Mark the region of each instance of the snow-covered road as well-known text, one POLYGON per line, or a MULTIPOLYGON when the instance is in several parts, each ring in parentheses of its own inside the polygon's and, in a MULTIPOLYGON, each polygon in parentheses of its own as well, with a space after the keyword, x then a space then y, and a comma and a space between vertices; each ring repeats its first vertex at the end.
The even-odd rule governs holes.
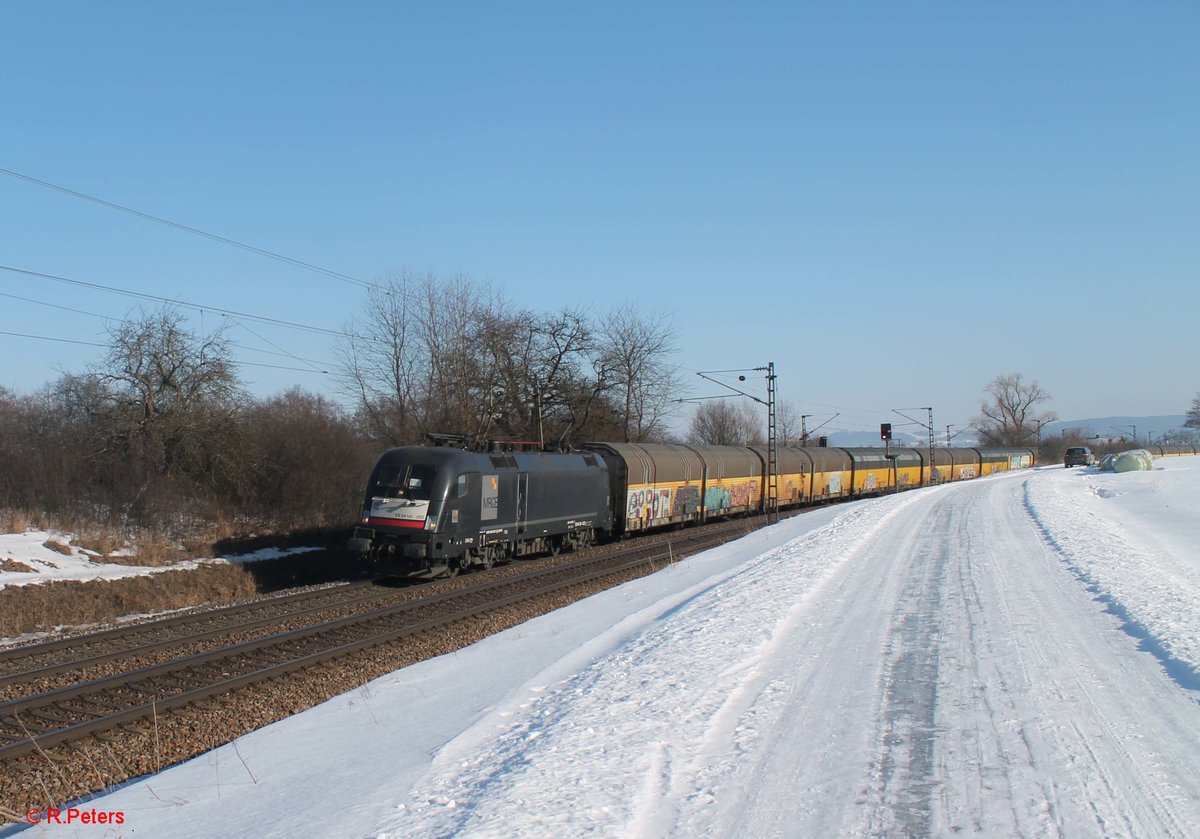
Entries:
POLYGON ((1057 469, 998 476, 808 513, 497 636, 458 654, 401 671, 312 711, 243 738, 237 758, 227 748, 85 805, 124 812, 126 833, 187 836, 201 826, 212 835, 489 836, 1109 836, 1154 837, 1200 836, 1200 545, 1200 457, 1156 461, 1156 472, 1119 475, 1057 469), (235 768, 241 760, 255 783, 235 768))

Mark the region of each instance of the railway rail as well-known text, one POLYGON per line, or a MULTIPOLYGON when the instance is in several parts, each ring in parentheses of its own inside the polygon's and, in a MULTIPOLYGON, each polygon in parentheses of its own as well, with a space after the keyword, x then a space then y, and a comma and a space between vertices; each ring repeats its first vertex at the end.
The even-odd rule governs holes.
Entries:
MULTIPOLYGON (((605 578, 620 578, 736 538, 759 523, 737 520, 677 533, 666 539, 641 542, 610 551, 587 551, 574 558, 506 575, 480 574, 456 579, 457 589, 436 591, 433 586, 407 589, 418 594, 409 600, 180 657, 0 702, 0 766, 8 761, 233 692, 248 685, 278 679, 329 660, 482 617, 517 603, 594 585, 605 578)), ((230 626, 253 629, 267 626, 279 617, 245 618, 256 604, 244 604, 201 616, 190 623, 184 616, 135 627, 136 634, 121 630, 84 637, 83 654, 22 670, 20 662, 37 658, 39 648, 59 653, 81 639, 69 639, 7 651, 0 661, 9 671, 0 683, 10 687, 38 683, 44 676, 78 669, 83 663, 136 657, 139 653, 167 649, 230 633, 230 626), (133 647, 103 649, 104 644, 136 636, 147 640, 133 647), (156 637, 161 632, 179 632, 174 640, 156 637), (217 623, 200 628, 205 620, 217 623)), ((328 609, 310 592, 278 599, 287 619, 328 609)), ((326 589, 348 604, 371 600, 364 584, 326 589)))
POLYGON ((368 580, 270 597, 199 612, 194 612, 96 632, 0 650, 0 690, 12 685, 105 662, 263 626, 285 619, 301 617, 328 609, 348 606, 380 597, 368 580))

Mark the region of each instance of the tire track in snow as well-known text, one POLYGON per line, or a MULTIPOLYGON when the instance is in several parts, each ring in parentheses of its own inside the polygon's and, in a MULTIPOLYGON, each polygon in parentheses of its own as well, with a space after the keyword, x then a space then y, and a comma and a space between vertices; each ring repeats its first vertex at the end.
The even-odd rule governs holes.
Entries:
POLYGON ((942 533, 950 531, 946 505, 937 504, 919 527, 912 528, 913 536, 896 559, 904 561, 896 570, 908 575, 891 620, 884 681, 880 688, 882 703, 877 715, 881 727, 877 734, 879 755, 872 773, 877 779, 872 812, 868 820, 870 836, 929 836, 932 802, 939 785, 933 774, 937 722, 939 659, 936 650, 941 633, 941 612, 949 555, 942 533))
POLYGON ((917 499, 913 493, 855 505, 830 523, 752 560, 724 579, 634 616, 636 632, 617 626, 612 648, 579 673, 547 688, 526 688, 526 697, 495 711, 440 753, 429 776, 418 783, 397 824, 382 826, 416 836, 503 836, 505 824, 519 815, 505 809, 519 802, 521 824, 536 823, 545 835, 574 835, 623 824, 621 835, 644 837, 693 834, 712 824, 714 802, 738 801, 743 790, 729 782, 744 754, 759 743, 758 717, 779 708, 779 686, 761 664, 772 660, 777 645, 790 636, 795 615, 806 608, 827 577, 917 499), (547 798, 544 790, 556 790, 560 796, 547 798), (564 806, 564 798, 576 799, 571 809, 564 806))

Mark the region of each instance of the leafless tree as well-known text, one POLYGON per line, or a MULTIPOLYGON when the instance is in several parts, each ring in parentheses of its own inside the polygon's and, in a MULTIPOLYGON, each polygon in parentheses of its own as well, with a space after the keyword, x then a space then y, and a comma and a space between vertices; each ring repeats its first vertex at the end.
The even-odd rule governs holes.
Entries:
POLYGON ((980 416, 973 420, 973 424, 979 431, 984 441, 991 445, 1012 446, 1029 446, 1036 441, 1038 427, 1042 424, 1056 419, 1057 415, 1051 411, 1038 411, 1037 407, 1051 398, 1036 382, 1025 384, 1020 373, 996 376, 985 389, 986 397, 980 407, 980 416))
POLYGON ((776 403, 776 438, 780 446, 794 444, 799 445, 801 426, 800 412, 794 402, 779 399, 776 403))
POLYGON ((748 445, 762 442, 761 426, 757 414, 748 402, 735 399, 714 399, 700 403, 693 415, 689 428, 688 441, 696 444, 719 445, 748 445))
POLYGON ((594 333, 583 312, 573 309, 565 309, 553 315, 538 315, 528 311, 507 311, 504 317, 493 317, 485 338, 495 373, 492 391, 492 427, 510 439, 520 439, 554 445, 580 433, 586 433, 597 402, 603 395, 603 390, 590 375, 589 364, 594 348, 594 333))
POLYGON ((257 402, 245 413, 245 422, 257 465, 252 475, 251 510, 262 519, 289 528, 311 528, 315 526, 337 526, 353 519, 361 502, 361 493, 371 467, 379 453, 378 448, 359 435, 349 417, 336 405, 323 397, 294 388, 278 396, 257 402))
POLYGON ((241 393, 223 327, 206 336, 198 336, 184 328, 184 317, 176 310, 164 308, 154 312, 142 312, 109 328, 111 347, 94 373, 118 402, 127 407, 135 420, 143 426, 162 416, 186 412, 201 405, 209 407, 227 405, 241 393))
POLYGON ((1193 428, 1200 429, 1200 394, 1199 392, 1192 402, 1191 405, 1187 411, 1184 426, 1188 428, 1193 428))
POLYGON ((419 340, 417 317, 415 310, 419 281, 410 274, 389 277, 383 284, 370 289, 364 311, 348 325, 345 331, 348 336, 335 351, 341 371, 340 388, 344 394, 353 398, 371 434, 386 445, 398 445, 419 438, 419 393, 424 354, 419 340))
POLYGON ((593 326, 581 310, 566 309, 554 314, 541 314, 518 308, 493 289, 457 276, 448 280, 404 275, 389 280, 384 289, 371 292, 367 310, 346 330, 350 336, 338 351, 344 391, 352 397, 371 434, 385 444, 416 443, 428 431, 458 432, 471 436, 555 443, 585 439, 643 440, 661 433, 678 383, 668 361, 675 337, 667 318, 644 316, 630 305, 619 308, 593 326))
POLYGON ((643 314, 630 302, 609 311, 603 321, 597 368, 599 381, 610 382, 614 409, 619 417, 621 434, 624 441, 644 441, 663 433, 665 423, 673 407, 673 401, 679 391, 679 384, 675 369, 668 361, 678 338, 669 317, 664 314, 643 314))
POLYGON ((110 328, 111 346, 103 360, 90 373, 112 402, 111 427, 126 444, 137 442, 162 474, 178 469, 194 473, 208 470, 225 457, 221 447, 230 441, 224 440, 215 446, 213 436, 229 430, 239 402, 243 396, 223 328, 201 337, 185 329, 183 314, 167 307, 153 312, 141 312, 110 328))

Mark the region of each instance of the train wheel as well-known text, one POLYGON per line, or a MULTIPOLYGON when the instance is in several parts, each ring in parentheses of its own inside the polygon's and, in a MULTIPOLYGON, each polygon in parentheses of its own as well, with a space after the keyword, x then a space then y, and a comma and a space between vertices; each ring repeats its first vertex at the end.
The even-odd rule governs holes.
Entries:
POLYGON ((549 546, 548 551, 551 556, 558 556, 563 550, 563 536, 552 536, 549 540, 549 546))

